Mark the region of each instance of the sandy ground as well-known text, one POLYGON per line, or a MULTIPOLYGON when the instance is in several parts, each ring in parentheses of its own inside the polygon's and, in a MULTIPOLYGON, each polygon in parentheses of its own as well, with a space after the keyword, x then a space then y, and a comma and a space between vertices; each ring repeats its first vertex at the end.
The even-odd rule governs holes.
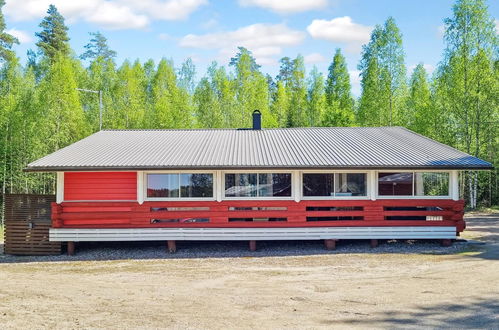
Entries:
POLYGON ((499 214, 468 214, 468 229, 465 236, 486 244, 468 244, 465 250, 455 254, 440 255, 428 254, 386 254, 358 253, 278 257, 224 258, 46 262, 12 263, 0 264, 0 328, 257 328, 417 328, 482 328, 499 329, 499 214))

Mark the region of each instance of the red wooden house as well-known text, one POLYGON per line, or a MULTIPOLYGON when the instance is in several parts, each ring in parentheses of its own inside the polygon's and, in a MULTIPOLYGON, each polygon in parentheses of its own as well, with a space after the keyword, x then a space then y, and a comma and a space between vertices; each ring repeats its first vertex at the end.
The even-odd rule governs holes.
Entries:
POLYGON ((109 130, 101 131, 28 165, 28 171, 48 171, 57 173, 57 203, 53 204, 50 240, 67 242, 82 241, 168 240, 173 250, 175 240, 248 240, 253 248, 255 240, 325 240, 331 248, 338 239, 384 239, 441 239, 447 242, 464 230, 463 209, 464 203, 459 197, 459 170, 491 169, 491 164, 400 127, 294 128, 260 129, 260 113, 254 113, 253 129, 143 130, 109 130))

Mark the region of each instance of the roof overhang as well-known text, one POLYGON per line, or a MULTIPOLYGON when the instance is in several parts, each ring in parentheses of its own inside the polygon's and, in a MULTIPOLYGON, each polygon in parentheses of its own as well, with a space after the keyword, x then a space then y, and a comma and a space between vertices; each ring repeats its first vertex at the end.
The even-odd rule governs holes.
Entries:
POLYGON ((223 166, 173 166, 169 167, 161 166, 140 166, 106 167, 77 167, 71 166, 63 167, 29 167, 24 169, 25 172, 69 172, 92 171, 148 171, 171 170, 225 170, 230 169, 234 170, 241 169, 264 170, 275 169, 298 170, 312 170, 316 169, 345 170, 349 169, 356 170, 364 169, 367 170, 493 170, 494 166, 454 166, 450 165, 434 166, 425 166, 417 165, 413 166, 387 165, 374 166, 370 165, 368 166, 315 166, 311 167, 295 166, 223 166))

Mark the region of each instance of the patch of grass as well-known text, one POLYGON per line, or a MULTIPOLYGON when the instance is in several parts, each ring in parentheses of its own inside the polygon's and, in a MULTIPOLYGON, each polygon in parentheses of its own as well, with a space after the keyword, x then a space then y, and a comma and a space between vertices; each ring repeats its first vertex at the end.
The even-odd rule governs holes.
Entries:
POLYGON ((3 242, 4 240, 4 227, 2 223, 0 223, 0 242, 3 242))
POLYGON ((469 210, 470 213, 486 213, 490 214, 499 212, 499 205, 492 205, 494 206, 486 207, 480 207, 476 209, 472 210, 469 210))

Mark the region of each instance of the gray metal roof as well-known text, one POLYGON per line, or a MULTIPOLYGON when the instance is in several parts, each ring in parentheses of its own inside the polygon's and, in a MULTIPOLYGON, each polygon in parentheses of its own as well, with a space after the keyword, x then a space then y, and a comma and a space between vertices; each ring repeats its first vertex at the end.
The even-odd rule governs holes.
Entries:
POLYGON ((109 130, 101 131, 29 164, 26 170, 31 171, 123 170, 182 169, 262 168, 361 168, 380 169, 384 168, 443 169, 485 169, 492 168, 492 164, 420 135, 401 127, 349 127, 325 128, 296 128, 252 130, 222 129, 176 130, 109 130))

